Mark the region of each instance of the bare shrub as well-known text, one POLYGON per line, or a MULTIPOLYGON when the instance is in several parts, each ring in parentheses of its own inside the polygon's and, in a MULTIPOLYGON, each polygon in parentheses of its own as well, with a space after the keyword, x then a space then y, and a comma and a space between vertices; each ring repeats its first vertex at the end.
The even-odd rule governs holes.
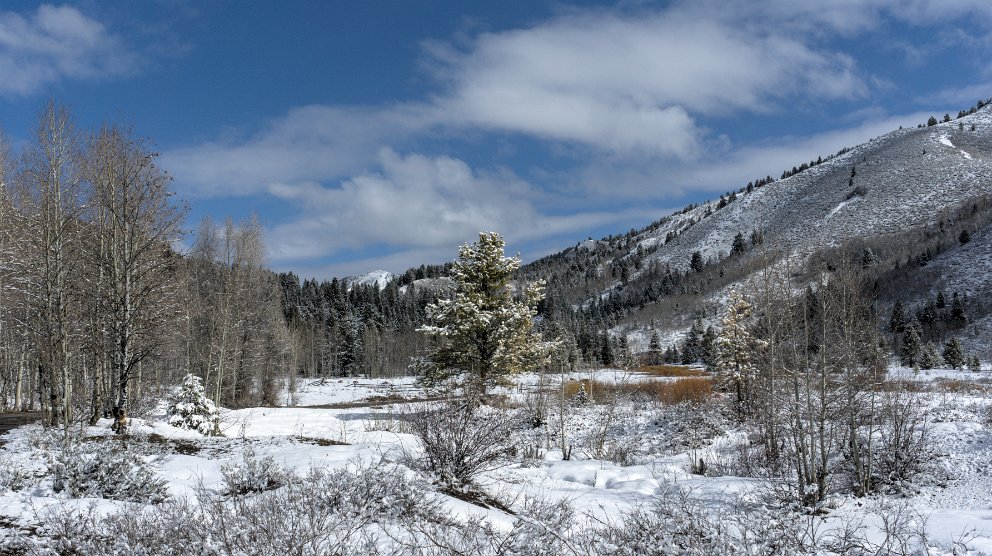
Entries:
POLYGON ((0 455, 0 493, 5 490, 18 491, 27 486, 30 479, 29 473, 20 465, 17 462, 0 455))
POLYGON ((421 410, 410 414, 410 421, 413 432, 418 438, 423 451, 423 456, 420 461, 427 471, 449 486, 467 485, 481 472, 497 468, 505 464, 512 451, 510 441, 511 434, 519 427, 517 421, 506 412, 489 407, 476 407, 463 403, 439 403, 426 406, 421 410))
POLYGON ((63 445, 55 454, 48 470, 53 476, 53 490, 60 492, 64 491, 73 497, 97 497, 125 501, 159 503, 167 497, 167 485, 165 480, 158 477, 147 456, 137 451, 135 445, 114 440, 84 442, 66 435, 63 445))
POLYGON ((299 555, 338 554, 395 554, 390 541, 410 524, 441 515, 437 502, 424 495, 426 486, 410 479, 395 469, 365 468, 354 471, 340 470, 329 472, 313 468, 302 481, 294 481, 281 488, 258 494, 226 498, 213 496, 202 488, 195 500, 175 499, 141 512, 124 510, 103 517, 93 507, 82 510, 66 506, 44 515, 45 525, 31 541, 29 554, 88 555, 152 554, 175 555, 195 553, 204 556, 239 554, 276 554, 299 555))
POLYGON ((876 489, 902 493, 914 478, 926 471, 928 466, 936 457, 930 438, 930 425, 926 412, 921 409, 923 400, 920 394, 893 390, 882 394, 882 403, 881 414, 884 420, 879 432, 876 468, 876 489))
POLYGON ((241 461, 231 462, 221 465, 221 471, 223 482, 223 493, 227 495, 239 495, 262 492, 275 489, 286 484, 291 477, 291 473, 276 463, 272 456, 257 457, 253 449, 248 448, 243 452, 241 461))
POLYGON ((740 499, 726 507, 708 507, 694 497, 690 490, 673 488, 660 494, 651 506, 626 513, 617 520, 600 522, 599 526, 585 533, 583 545, 591 548, 590 553, 602 555, 651 555, 674 554, 694 555, 727 554, 768 555, 779 554, 813 554, 813 537, 808 529, 810 522, 781 509, 768 509, 762 504, 744 504, 740 499))

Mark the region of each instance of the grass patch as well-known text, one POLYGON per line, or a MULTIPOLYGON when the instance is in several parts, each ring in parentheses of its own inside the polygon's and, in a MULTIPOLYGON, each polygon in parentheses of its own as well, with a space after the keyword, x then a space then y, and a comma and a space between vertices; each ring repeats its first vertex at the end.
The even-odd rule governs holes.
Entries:
POLYGON ((564 385, 564 397, 569 398, 574 398, 582 387, 595 403, 607 403, 616 396, 631 397, 637 397, 663 404, 672 405, 688 402, 698 404, 707 401, 713 394, 714 382, 712 378, 701 376, 691 376, 673 381, 641 381, 617 384, 587 379, 569 382, 564 385))

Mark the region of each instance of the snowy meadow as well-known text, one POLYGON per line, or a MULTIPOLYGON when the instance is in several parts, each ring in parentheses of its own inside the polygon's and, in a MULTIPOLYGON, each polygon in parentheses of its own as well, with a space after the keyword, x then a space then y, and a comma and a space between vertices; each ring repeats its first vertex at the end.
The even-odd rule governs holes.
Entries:
POLYGON ((410 380, 332 379, 303 381, 295 395, 284 392, 285 406, 217 411, 219 436, 174 419, 179 392, 134 421, 125 439, 109 433, 110 419, 89 427, 56 430, 28 424, 6 434, 0 455, 0 515, 3 553, 66 554, 956 554, 992 552, 990 454, 988 393, 992 383, 986 372, 895 368, 889 373, 924 411, 913 433, 926 432, 927 443, 913 470, 871 496, 854 496, 832 483, 823 501, 810 509, 790 494, 791 479, 760 460, 754 427, 737 421, 726 396, 672 385, 710 379, 706 372, 682 367, 655 367, 641 372, 612 369, 523 375, 494 393, 491 404, 464 413, 461 397, 425 402, 431 395, 410 380))

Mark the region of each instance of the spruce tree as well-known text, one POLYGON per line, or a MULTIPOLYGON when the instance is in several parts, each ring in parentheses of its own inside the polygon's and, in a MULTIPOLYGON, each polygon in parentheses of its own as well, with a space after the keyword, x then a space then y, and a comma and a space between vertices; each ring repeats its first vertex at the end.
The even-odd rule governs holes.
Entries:
POLYGON ((902 339, 902 343, 899 354, 901 363, 905 366, 910 367, 915 367, 919 362, 921 347, 921 339, 919 329, 919 325, 914 319, 907 327, 902 339))
POLYGON ((708 369, 714 369, 718 364, 719 355, 718 351, 718 335, 715 329, 711 326, 707 326, 702 338, 701 345, 701 360, 708 369))
POLYGON ((894 303, 890 319, 890 331, 894 333, 901 333, 905 331, 906 325, 906 318, 902 302, 898 300, 894 303))
POLYGON ((200 378, 192 374, 186 374, 181 387, 168 408, 169 424, 175 427, 195 430, 204 435, 211 436, 221 435, 219 423, 219 410, 212 400, 207 397, 200 378))
POLYGON ((681 359, 683 364, 688 364, 695 363, 701 360, 702 356, 702 342, 704 331, 702 319, 697 319, 687 334, 684 343, 681 354, 681 359))
POLYGON ((734 291, 730 294, 727 312, 721 323, 721 330, 717 339, 718 355, 717 368, 724 378, 724 383, 734 390, 738 414, 743 417, 752 414, 754 410, 754 399, 753 385, 756 372, 755 358, 762 344, 751 333, 750 321, 752 313, 752 306, 740 292, 734 291))
POLYGON ((652 333, 650 338, 648 351, 649 351, 650 364, 659 364, 662 356, 662 351, 660 341, 660 337, 656 329, 652 333))
POLYGON ((965 364, 965 359, 962 347, 959 341, 956 337, 952 337, 945 344, 942 354, 944 360, 947 365, 954 369, 959 369, 965 364))
POLYGON ((420 359, 414 366, 423 373, 423 383, 433 384, 462 375, 467 392, 481 399, 485 397, 489 387, 506 382, 509 376, 535 365, 541 350, 541 338, 532 328, 538 305, 544 294, 543 282, 520 286, 520 297, 515 298, 510 283, 512 275, 520 266, 520 258, 504 256, 504 239, 497 233, 483 232, 476 243, 462 245, 451 272, 456 286, 452 297, 430 305, 427 310, 430 323, 418 329, 433 338, 434 343, 426 357, 420 359))
POLYGON ((733 240, 732 249, 732 254, 738 255, 742 254, 746 251, 747 245, 744 238, 742 233, 738 232, 733 240))
POLYGON ((690 265, 693 270, 697 272, 701 272, 705 267, 705 263, 701 251, 694 251, 691 257, 690 265))
POLYGON ((935 346, 928 341, 923 347, 920 353, 918 364, 920 369, 927 370, 935 368, 940 363, 935 346))

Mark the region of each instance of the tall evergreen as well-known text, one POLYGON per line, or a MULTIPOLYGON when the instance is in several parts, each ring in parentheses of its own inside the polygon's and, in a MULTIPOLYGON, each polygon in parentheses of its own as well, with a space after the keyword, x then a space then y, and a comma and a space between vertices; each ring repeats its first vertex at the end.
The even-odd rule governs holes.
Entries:
POLYGON ((960 369, 965 363, 965 356, 961 345, 959 341, 956 337, 952 337, 945 343, 942 354, 945 363, 953 369, 960 369))
POLYGON ((538 282, 521 288, 521 297, 515 300, 510 283, 511 276, 520 266, 520 258, 504 256, 504 240, 498 233, 483 232, 476 243, 463 245, 451 271, 456 285, 453 298, 441 300, 427 309, 431 324, 419 328, 434 339, 433 347, 417 366, 426 383, 434 383, 460 375, 464 375, 464 383, 472 394, 484 399, 489 387, 505 381, 509 375, 522 371, 535 364, 539 353, 540 336, 532 330, 533 320, 537 313, 537 305, 544 295, 543 283, 538 282))
POLYGON ((919 330, 919 324, 914 319, 907 327, 902 339, 902 343, 899 352, 901 364, 910 367, 914 367, 918 365, 922 347, 922 342, 919 330))

